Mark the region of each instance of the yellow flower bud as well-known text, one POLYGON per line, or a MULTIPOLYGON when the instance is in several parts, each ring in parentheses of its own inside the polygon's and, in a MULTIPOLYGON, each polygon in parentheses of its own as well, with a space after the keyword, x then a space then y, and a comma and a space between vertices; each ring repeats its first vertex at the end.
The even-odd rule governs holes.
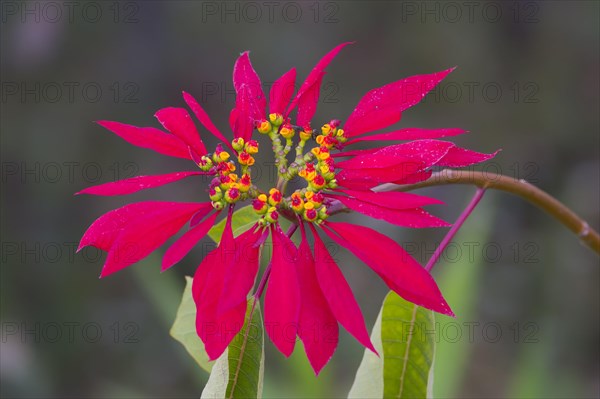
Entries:
POLYGON ((295 133, 295 130, 290 126, 286 125, 281 128, 280 131, 281 136, 287 139, 289 139, 293 137, 295 133))
POLYGON ((270 132, 272 128, 270 121, 264 120, 260 122, 259 122, 257 126, 257 130, 262 134, 266 134, 270 132))
POLYGON ((244 148, 247 153, 251 154, 255 154, 258 152, 259 148, 259 143, 254 140, 249 140, 245 145, 245 147, 244 148))

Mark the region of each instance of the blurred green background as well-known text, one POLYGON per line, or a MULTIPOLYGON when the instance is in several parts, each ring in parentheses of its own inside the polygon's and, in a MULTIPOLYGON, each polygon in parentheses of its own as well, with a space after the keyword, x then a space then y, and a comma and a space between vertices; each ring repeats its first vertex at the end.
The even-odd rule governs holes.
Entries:
MULTIPOLYGON (((343 51, 328 69, 315 122, 346 118, 365 91, 407 76, 459 66, 436 91, 402 117, 401 127, 463 127, 471 132, 455 140, 461 145, 484 152, 504 150, 483 169, 529 180, 567 204, 598 230, 599 218, 599 3, 595 1, 482 2, 364 1, 241 2, 161 1, 34 2, 5 1, 1 3, 1 154, 2 158, 1 257, 1 391, 3 397, 198 397, 208 377, 168 334, 184 284, 184 275, 190 275, 210 245, 207 241, 176 267, 160 275, 159 264, 164 248, 139 264, 106 279, 97 280, 105 256, 92 248, 75 255, 76 244, 88 225, 104 212, 129 202, 150 199, 192 201, 206 197, 196 179, 126 198, 74 197, 73 193, 87 186, 134 175, 184 170, 189 164, 131 146, 91 122, 100 118, 145 126, 158 126, 152 114, 163 106, 183 106, 182 89, 196 95, 221 130, 227 132, 227 116, 234 103, 231 71, 238 53, 250 49, 253 64, 264 82, 272 82, 294 65, 302 80, 321 56, 342 41, 357 41, 343 51)), ((599 258, 555 221, 527 203, 503 193, 489 192, 433 272, 458 317, 452 321, 439 317, 436 388, 437 397, 599 397, 599 258)), ((343 331, 336 355, 318 378, 313 375, 300 344, 289 361, 267 344, 265 397, 346 397, 362 355, 362 347, 343 331)), ((384 284, 366 267, 343 250, 334 254, 353 288, 370 330, 386 292, 384 284)), ((392 236, 425 263, 446 230, 408 230, 354 216, 350 217, 392 236)), ((423 190, 447 202, 431 211, 453 222, 474 190, 469 187, 448 187, 423 190)), ((257 161, 263 173, 260 184, 268 185, 268 157, 257 161)), ((216 143, 205 134, 209 148, 216 143)))

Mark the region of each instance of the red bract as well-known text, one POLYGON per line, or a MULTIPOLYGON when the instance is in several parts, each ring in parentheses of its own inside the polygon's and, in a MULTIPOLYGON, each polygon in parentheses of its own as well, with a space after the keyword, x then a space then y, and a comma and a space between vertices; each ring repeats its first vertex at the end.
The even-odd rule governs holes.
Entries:
POLYGON ((298 261, 297 251, 293 242, 283 233, 278 225, 274 224, 271 228, 273 243, 272 268, 268 287, 265 296, 265 309, 264 313, 265 325, 272 327, 267 329, 267 333, 278 349, 286 356, 290 356, 294 348, 300 305, 300 294, 296 269, 298 261))
MULTIPOLYGON (((304 225, 301 224, 302 241, 298 249, 297 275, 302 299, 298 322, 298 334, 304 345, 309 361, 317 374, 332 356, 337 346, 339 333, 338 324, 338 319, 333 312, 321 286, 320 280, 323 280, 323 286, 327 287, 326 283, 325 274, 318 275, 314 258, 307 240, 304 225)), ((334 289, 348 291, 346 282, 342 278, 340 287, 334 289)), ((333 268, 338 266, 331 264, 326 266, 333 268)), ((360 311, 356 314, 362 318, 360 311)), ((352 304, 354 304, 353 298, 351 298, 352 304)), ((319 267, 323 267, 321 262, 319 267)))
MULTIPOLYGON (((346 46, 352 44, 350 41, 339 45, 324 56, 311 71, 299 89, 294 99, 291 103, 285 116, 287 117, 292 110, 297 106, 299 115, 302 115, 305 120, 301 120, 300 122, 310 122, 310 120, 314 114, 318 102, 321 83, 323 77, 328 66, 341 50, 346 46), (310 110, 305 110, 304 108, 308 108, 310 110), (298 105, 301 100, 302 104, 298 105)), ((304 123, 297 123, 303 128, 304 123)))
POLYGON ((101 125, 131 143, 169 156, 191 159, 199 170, 136 177, 84 189, 77 194, 123 195, 171 183, 197 175, 213 175, 207 191, 210 201, 197 203, 163 202, 143 202, 131 204, 107 213, 93 223, 81 239, 80 249, 90 244, 109 253, 101 274, 105 276, 139 261, 163 244, 189 222, 190 228, 169 247, 162 260, 162 270, 166 270, 181 260, 211 229, 222 210, 227 210, 225 226, 218 247, 203 259, 194 275, 192 293, 197 308, 196 329, 210 359, 218 358, 242 327, 245 317, 247 299, 255 284, 262 245, 271 236, 273 245, 271 262, 264 273, 255 294, 259 298, 265 287, 264 314, 267 335, 286 357, 293 353, 296 336, 301 339, 312 367, 318 373, 332 356, 338 343, 339 323, 363 345, 374 352, 360 308, 339 267, 327 250, 318 230, 369 266, 394 292, 413 303, 446 315, 454 315, 431 275, 392 239, 368 227, 329 220, 337 211, 347 208, 369 217, 405 227, 445 227, 447 223, 425 211, 422 207, 442 203, 435 199, 407 193, 372 191, 373 187, 383 183, 409 184, 427 179, 436 166, 462 167, 487 160, 496 155, 475 152, 438 139, 466 133, 460 128, 427 129, 411 128, 375 133, 399 121, 404 111, 415 105, 453 69, 407 78, 370 91, 360 101, 345 123, 335 119, 322 125, 320 132, 311 128, 325 71, 332 60, 348 43, 343 43, 324 56, 312 70, 295 95, 296 70, 292 68, 274 83, 269 94, 269 110, 260 79, 246 51, 236 61, 233 74, 236 101, 229 120, 234 139, 229 142, 190 93, 182 93, 185 101, 203 127, 222 142, 209 154, 187 109, 171 107, 160 110, 155 115, 167 132, 151 127, 140 128, 116 122, 100 121, 101 125), (254 130, 270 138, 278 170, 277 185, 264 191, 252 183, 251 169, 260 145, 251 138, 254 130), (257 216, 257 223, 234 238, 232 227, 234 206, 248 200, 257 216), (287 183, 296 176, 306 181, 306 186, 286 195, 287 183), (279 222, 282 216, 293 222, 287 234, 282 231, 279 222), (297 247, 290 238, 299 225, 301 234, 301 244, 297 247), (380 145, 369 149, 347 149, 359 143, 380 145), (289 164, 288 155, 295 148, 295 160, 289 164), (310 228, 313 243, 311 247, 306 225, 310 228), (289 115, 297 109, 294 125, 289 115), (401 142, 385 146, 384 141, 401 142))
POLYGON ((428 75, 413 76, 370 91, 363 97, 349 117, 345 125, 345 131, 346 137, 352 137, 384 128, 398 122, 401 118, 401 113, 421 101, 423 97, 448 75, 454 68, 428 75))
POLYGON ((296 73, 296 69, 293 68, 275 81, 270 91, 270 114, 284 114, 285 109, 292 97, 295 89, 296 73))

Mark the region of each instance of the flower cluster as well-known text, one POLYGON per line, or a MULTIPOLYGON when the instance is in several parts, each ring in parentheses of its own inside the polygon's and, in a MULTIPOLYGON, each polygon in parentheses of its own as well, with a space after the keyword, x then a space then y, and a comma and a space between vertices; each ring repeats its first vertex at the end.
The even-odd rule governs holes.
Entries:
POLYGON ((368 134, 388 127, 400 120, 402 112, 415 105, 452 70, 407 78, 370 91, 364 96, 344 123, 335 118, 315 129, 310 125, 316 109, 322 79, 330 62, 348 43, 342 43, 320 59, 294 96, 296 69, 291 69, 274 83, 269 94, 269 107, 259 78, 246 51, 236 61, 233 74, 236 102, 229 119, 233 140, 226 139, 197 101, 188 93, 182 93, 185 101, 202 126, 222 142, 212 153, 208 152, 187 109, 171 107, 159 110, 155 116, 167 132, 151 127, 139 127, 101 120, 99 124, 131 143, 170 156, 189 159, 197 166, 197 170, 133 178, 88 188, 79 193, 102 195, 123 195, 163 185, 196 175, 209 175, 213 177, 207 189, 209 201, 197 203, 147 201, 130 204, 101 216, 85 232, 79 248, 92 245, 109 253, 101 275, 106 276, 139 261, 163 244, 189 222, 190 228, 169 247, 162 260, 162 271, 179 262, 212 227, 221 213, 227 213, 225 227, 217 248, 203 259, 194 276, 192 292, 197 309, 196 328, 211 360, 219 357, 243 325, 248 295, 252 292, 259 269, 259 252, 269 235, 273 241, 271 263, 264 273, 256 294, 260 295, 268 279, 264 302, 265 325, 287 327, 287 335, 276 328, 268 328, 267 333, 277 348, 287 357, 293 352, 295 339, 289 339, 289 328, 300 338, 313 368, 317 374, 332 356, 338 342, 338 323, 366 347, 374 351, 360 309, 348 284, 320 237, 319 231, 348 250, 375 271, 391 289, 407 300, 440 313, 453 314, 429 273, 392 239, 368 227, 329 220, 340 210, 347 209, 400 226, 411 227, 441 227, 449 224, 423 210, 424 206, 441 203, 435 199, 402 192, 376 192, 371 189, 382 183, 408 184, 428 179, 436 166, 461 167, 484 161, 494 156, 468 150, 438 139, 465 133, 462 129, 430 129, 406 128, 384 133, 368 134), (258 135, 267 136, 271 143, 279 178, 275 186, 261 188, 253 184, 251 170, 259 150, 258 135), (234 207, 247 201, 257 215, 257 223, 234 237, 232 226, 234 207), (386 141, 399 143, 366 149, 351 149, 358 143, 381 143, 386 141), (288 183, 295 178, 305 180, 305 186, 288 193, 288 183), (292 221, 292 227, 285 234, 279 225, 282 218, 292 221), (299 226, 301 243, 297 247, 291 238, 299 226), (328 326, 327 334, 318 334, 319 327, 328 326))

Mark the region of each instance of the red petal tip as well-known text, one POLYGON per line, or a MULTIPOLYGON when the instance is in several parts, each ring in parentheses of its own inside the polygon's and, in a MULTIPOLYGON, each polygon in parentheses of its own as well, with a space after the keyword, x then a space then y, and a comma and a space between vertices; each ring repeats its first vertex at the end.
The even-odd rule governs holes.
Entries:
POLYGON ((370 341, 370 336, 368 341, 369 345, 365 347, 370 350, 376 355, 379 357, 380 357, 379 353, 378 352, 374 347, 371 340, 370 341))
POLYGON ((439 313, 450 317, 455 318, 457 317, 450 307, 446 302, 445 302, 441 304, 442 309, 440 311, 436 311, 439 313))

